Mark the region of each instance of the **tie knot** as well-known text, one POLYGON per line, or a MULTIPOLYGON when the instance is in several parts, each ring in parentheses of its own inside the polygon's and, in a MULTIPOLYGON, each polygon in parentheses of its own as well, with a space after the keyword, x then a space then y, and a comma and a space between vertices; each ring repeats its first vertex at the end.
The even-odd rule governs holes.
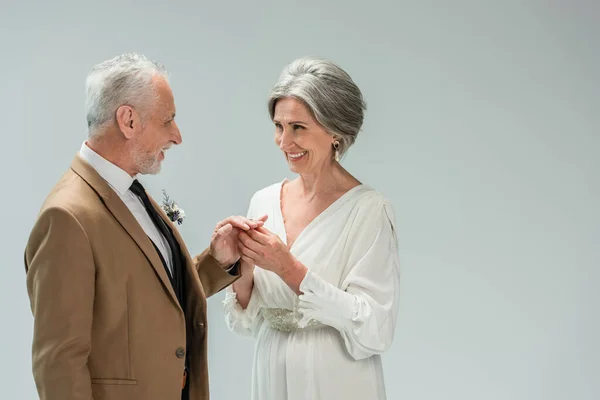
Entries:
POLYGON ((147 196, 147 195, 144 188, 138 180, 134 180, 129 189, 136 195, 140 197, 144 197, 147 196))

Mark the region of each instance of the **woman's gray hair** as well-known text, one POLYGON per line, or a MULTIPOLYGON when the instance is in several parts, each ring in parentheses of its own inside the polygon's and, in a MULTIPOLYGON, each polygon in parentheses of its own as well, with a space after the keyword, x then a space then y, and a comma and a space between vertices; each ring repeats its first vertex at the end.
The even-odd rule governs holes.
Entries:
POLYGON ((156 74, 168 79, 167 71, 161 64, 149 60, 143 55, 135 53, 128 53, 103 62, 93 67, 86 80, 86 115, 90 137, 100 133, 103 128, 115 122, 117 109, 123 105, 130 105, 140 112, 143 123, 154 104, 157 94, 151 80, 156 74))
POLYGON ((274 119, 275 106, 278 100, 287 97, 293 97, 303 102, 308 108, 315 118, 340 144, 338 151, 341 157, 354 142, 362 126, 366 105, 361 92, 348 73, 334 63, 317 57, 305 57, 296 60, 285 67, 278 80, 270 92, 268 103, 268 108, 271 118, 274 119))

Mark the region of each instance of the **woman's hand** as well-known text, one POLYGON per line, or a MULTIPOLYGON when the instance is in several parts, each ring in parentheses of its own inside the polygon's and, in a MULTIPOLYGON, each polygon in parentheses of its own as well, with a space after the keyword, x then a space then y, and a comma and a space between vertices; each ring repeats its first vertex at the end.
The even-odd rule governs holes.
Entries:
POLYGON ((241 255, 239 252, 237 244, 238 232, 245 231, 262 226, 267 219, 266 214, 257 220, 253 220, 240 216, 233 216, 229 217, 224 220, 219 222, 216 226, 211 239, 210 248, 210 254, 214 257, 216 261, 224 267, 228 267, 237 262, 241 255))
POLYGON ((297 293, 299 293, 299 286, 301 282, 306 274, 307 268, 296 259, 277 235, 262 227, 239 232, 239 237, 238 244, 242 259, 252 263, 266 270, 272 271, 278 275, 297 293))
POLYGON ((274 272, 280 276, 287 265, 291 264, 293 257, 285 245, 278 236, 272 233, 262 226, 257 228, 239 232, 239 239, 238 243, 240 253, 244 259, 257 265, 264 269, 274 272))

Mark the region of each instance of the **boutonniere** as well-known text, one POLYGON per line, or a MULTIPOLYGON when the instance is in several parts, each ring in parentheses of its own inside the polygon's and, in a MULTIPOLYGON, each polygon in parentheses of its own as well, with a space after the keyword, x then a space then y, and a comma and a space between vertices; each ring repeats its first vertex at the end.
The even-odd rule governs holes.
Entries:
POLYGON ((178 225, 181 225, 186 216, 184 210, 180 208, 176 202, 172 201, 164 189, 162 191, 164 196, 163 200, 162 207, 169 219, 173 222, 177 222, 178 225))

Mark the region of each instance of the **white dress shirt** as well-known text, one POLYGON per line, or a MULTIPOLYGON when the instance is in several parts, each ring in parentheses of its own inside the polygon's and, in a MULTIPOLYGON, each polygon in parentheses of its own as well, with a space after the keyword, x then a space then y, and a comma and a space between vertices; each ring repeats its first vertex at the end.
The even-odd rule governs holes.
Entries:
POLYGON ((89 163, 117 194, 131 212, 146 234, 154 243, 161 253, 162 257, 166 262, 169 270, 172 275, 172 254, 171 249, 167 241, 155 225, 146 210, 141 200, 133 193, 129 189, 135 178, 114 164, 105 159, 87 146, 85 142, 81 146, 79 154, 85 161, 89 163))

